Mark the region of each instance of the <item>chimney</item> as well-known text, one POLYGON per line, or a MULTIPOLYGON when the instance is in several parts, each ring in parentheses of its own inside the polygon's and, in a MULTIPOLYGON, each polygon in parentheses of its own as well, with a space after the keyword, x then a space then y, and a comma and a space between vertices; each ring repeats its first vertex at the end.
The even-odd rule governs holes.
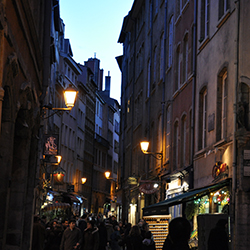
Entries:
POLYGON ((108 76, 105 76, 105 90, 108 94, 109 98, 110 96, 110 84, 111 80, 110 71, 108 71, 108 76))

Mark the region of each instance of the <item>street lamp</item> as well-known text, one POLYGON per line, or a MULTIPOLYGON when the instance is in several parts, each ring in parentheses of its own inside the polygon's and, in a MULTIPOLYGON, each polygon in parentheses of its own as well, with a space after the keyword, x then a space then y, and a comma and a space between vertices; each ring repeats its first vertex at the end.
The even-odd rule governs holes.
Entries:
POLYGON ((82 178, 81 179, 82 184, 85 184, 87 180, 88 179, 84 177, 82 178))
POLYGON ((107 180, 108 178, 109 180, 111 173, 110 171, 107 171, 104 173, 107 180))
POLYGON ((64 95, 64 98, 65 104, 67 108, 53 107, 50 105, 44 105, 43 108, 46 109, 62 111, 70 111, 74 106, 76 98, 76 96, 78 92, 70 83, 69 86, 63 91, 64 95))
POLYGON ((147 141, 142 141, 141 143, 140 141, 140 146, 143 153, 146 154, 151 155, 155 158, 159 160, 161 160, 163 156, 162 152, 149 152, 147 151, 149 147, 149 142, 147 141))

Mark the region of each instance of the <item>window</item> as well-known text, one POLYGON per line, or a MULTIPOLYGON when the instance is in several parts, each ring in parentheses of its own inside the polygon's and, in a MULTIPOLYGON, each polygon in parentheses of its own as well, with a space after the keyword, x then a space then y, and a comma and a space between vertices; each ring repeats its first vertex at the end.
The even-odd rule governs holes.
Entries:
POLYGON ((147 82, 147 99, 150 95, 150 79, 151 73, 150 72, 151 64, 149 59, 147 69, 147 79, 148 77, 147 82))
POLYGON ((226 122, 227 110, 227 72, 223 71, 219 76, 218 80, 217 97, 217 117, 216 136, 217 141, 218 141, 226 137, 226 130, 227 126, 226 122))
POLYGON ((206 147, 206 141, 207 123, 207 89, 205 88, 200 92, 199 117, 199 149, 202 149, 206 147))
POLYGON ((69 79, 70 77, 70 68, 68 66, 68 75, 67 75, 69 79))
POLYGON ((186 144, 187 146, 186 139, 186 128, 187 124, 186 120, 186 115, 183 115, 183 116, 181 120, 181 144, 180 142, 181 150, 181 167, 184 167, 185 166, 186 150, 186 144))
POLYGON ((102 168, 104 168, 105 170, 106 166, 106 153, 104 152, 102 152, 102 168))
POLYGON ((192 158, 193 160, 192 152, 192 148, 193 142, 192 144, 193 139, 192 136, 193 138, 192 131, 192 119, 193 121, 192 112, 192 108, 189 112, 189 127, 188 131, 189 137, 189 164, 192 164, 192 158))
POLYGON ((161 45, 160 49, 161 47, 160 58, 160 79, 163 79, 164 70, 163 66, 164 68, 164 35, 162 34, 160 42, 161 42, 161 45))
POLYGON ((157 134, 157 138, 158 144, 157 142, 158 149, 157 147, 157 152, 162 152, 162 115, 160 115, 158 121, 158 127, 157 134))
POLYGON ((188 78, 188 35, 186 35, 184 39, 183 54, 183 82, 186 82, 188 78))
POLYGON ((229 1, 227 0, 219 0, 219 20, 223 17, 229 8, 229 1))
POLYGON ((166 127, 166 160, 169 160, 170 146, 170 106, 168 106, 166 112, 166 124, 167 122, 166 127))
POLYGON ((176 53, 176 70, 177 68, 176 73, 176 90, 178 90, 180 88, 181 84, 181 59, 180 50, 180 46, 178 46, 176 53))
MULTIPOLYGON (((155 47, 154 52, 154 66, 153 71, 154 69, 153 76, 153 83, 155 84, 157 79, 156 80, 157 76, 157 47, 155 47)), ((155 85, 152 87, 154 88, 155 85)))
POLYGON ((177 0, 176 7, 176 17, 178 18, 181 13, 182 5, 182 0, 177 0))
POLYGON ((119 154, 119 142, 115 140, 114 141, 114 152, 118 154, 119 154))
POLYGON ((201 42, 208 36, 209 30, 209 0, 201 0, 200 18, 200 42, 201 42))
POLYGON ((119 123, 116 119, 115 121, 115 131, 118 135, 119 133, 119 123))
POLYGON ((99 111, 99 116, 102 120, 103 116, 103 106, 100 102, 99 111))
POLYGON ((239 115, 238 122, 239 127, 244 127, 248 130, 250 130, 250 115, 249 102, 250 104, 249 97, 250 99, 249 92, 249 88, 247 84, 243 83, 241 83, 241 91, 242 95, 241 99, 239 103, 238 111, 239 115))
POLYGON ((109 143, 112 148, 113 146, 113 134, 111 130, 108 130, 108 138, 107 138, 109 143))
POLYGON ((174 142, 173 153, 173 165, 174 169, 173 170, 177 169, 178 159, 178 136, 179 138, 178 129, 178 121, 176 121, 174 125, 174 140, 173 144, 174 142))
POLYGON ((171 67, 172 63, 173 51, 173 30, 174 26, 172 25, 174 25, 173 20, 173 16, 172 16, 169 23, 169 40, 168 55, 168 67, 171 67))

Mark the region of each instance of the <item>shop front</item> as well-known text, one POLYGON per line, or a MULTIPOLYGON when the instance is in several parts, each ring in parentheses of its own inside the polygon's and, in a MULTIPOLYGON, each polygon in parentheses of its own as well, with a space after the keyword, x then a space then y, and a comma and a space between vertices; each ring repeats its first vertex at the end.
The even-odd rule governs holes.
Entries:
MULTIPOLYGON (((186 217, 192 224, 193 231, 191 237, 191 243, 193 243, 193 247, 195 248, 202 237, 203 245, 207 239, 209 230, 214 226, 219 219, 223 218, 228 220, 230 226, 229 210, 231 191, 231 179, 228 178, 222 181, 203 187, 186 191, 181 194, 152 205, 144 208, 143 213, 144 218, 168 216, 172 219, 176 217, 181 216, 186 217), (202 233, 197 234, 199 231, 199 227, 202 228, 206 227, 206 234, 202 233), (181 212, 174 214, 170 211, 176 210, 176 206, 181 212), (211 223, 207 223, 208 220, 211 223)), ((229 232, 229 238, 230 236, 230 230, 229 232)))

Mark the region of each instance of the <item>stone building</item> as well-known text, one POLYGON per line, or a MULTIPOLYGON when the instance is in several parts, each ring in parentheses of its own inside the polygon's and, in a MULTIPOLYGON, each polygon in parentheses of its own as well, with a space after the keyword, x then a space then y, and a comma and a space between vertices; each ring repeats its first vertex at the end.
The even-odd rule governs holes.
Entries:
POLYGON ((247 235, 248 228, 247 217, 249 213, 249 108, 249 63, 247 59, 249 53, 247 15, 250 5, 248 1, 209 1, 205 0, 167 1, 145 1, 135 0, 129 13, 124 19, 118 42, 123 43, 123 55, 117 59, 122 72, 120 162, 122 186, 124 193, 123 207, 126 212, 122 215, 134 224, 142 215, 157 215, 170 214, 172 218, 178 216, 188 217, 192 222, 193 228, 199 232, 199 249, 206 249, 209 231, 221 217, 228 219, 231 249, 247 249, 249 242, 247 235), (144 186, 144 182, 151 183, 158 181, 162 186, 154 193, 139 187, 144 186), (142 140, 150 141, 150 149, 143 156, 139 145, 142 140), (137 181, 131 182, 133 176, 137 181))
POLYGON ((51 43, 51 27, 57 30, 58 20, 58 1, 5 1, 0 1, 0 129, 0 164, 1 168, 0 183, 0 194, 1 198, 0 213, 1 220, 0 229, 0 249, 30 249, 33 220, 35 177, 36 173, 37 151, 39 133, 41 104, 48 86, 51 60, 54 61, 50 49, 54 47, 51 43), (54 13, 52 16, 52 7, 54 13))

